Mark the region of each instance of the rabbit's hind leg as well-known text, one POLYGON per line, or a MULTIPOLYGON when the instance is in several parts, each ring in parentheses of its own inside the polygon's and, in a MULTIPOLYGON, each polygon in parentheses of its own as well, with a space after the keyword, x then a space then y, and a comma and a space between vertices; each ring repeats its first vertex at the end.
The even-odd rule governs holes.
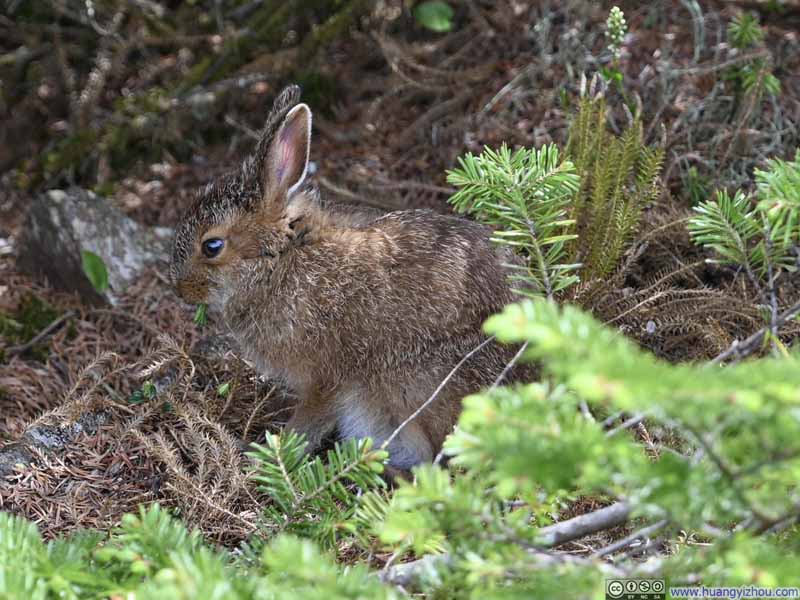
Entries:
MULTIPOLYGON (((389 406, 375 402, 375 390, 370 390, 366 386, 351 389, 337 397, 337 424, 340 437, 344 439, 370 437, 378 448, 391 437, 402 421, 394 415, 389 406)), ((417 422, 411 420, 394 437, 388 446, 389 458, 389 465, 400 470, 407 470, 419 463, 432 461, 433 449, 427 435, 417 422)))
POLYGON ((388 447, 389 455, 389 464, 393 467, 400 470, 407 470, 418 464, 433 461, 433 448, 427 435, 421 426, 413 421, 406 424, 388 447))

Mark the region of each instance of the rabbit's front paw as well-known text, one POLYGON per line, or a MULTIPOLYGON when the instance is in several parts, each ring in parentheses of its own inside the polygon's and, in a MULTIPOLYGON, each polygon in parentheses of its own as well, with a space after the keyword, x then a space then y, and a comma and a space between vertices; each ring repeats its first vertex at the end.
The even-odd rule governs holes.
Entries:
POLYGON ((314 397, 303 401, 296 406, 294 414, 286 424, 286 429, 305 436, 307 443, 305 450, 308 454, 314 452, 319 446, 322 440, 334 429, 336 422, 335 417, 332 413, 330 402, 324 399, 314 397))

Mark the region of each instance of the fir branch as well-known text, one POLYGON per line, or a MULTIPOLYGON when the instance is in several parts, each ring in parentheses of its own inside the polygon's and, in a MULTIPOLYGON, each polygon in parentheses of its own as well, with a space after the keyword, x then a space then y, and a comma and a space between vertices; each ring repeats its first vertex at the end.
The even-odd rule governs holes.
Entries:
POLYGON ((759 237, 761 229, 758 217, 754 210, 750 210, 750 199, 738 190, 732 198, 725 189, 717 192, 715 198, 702 203, 693 209, 696 214, 689 222, 688 227, 694 242, 712 249, 723 258, 713 261, 728 264, 741 265, 745 270, 753 286, 760 291, 761 286, 756 273, 765 267, 763 261, 754 262, 757 256, 752 250, 753 242, 759 237))
POLYGON ((544 295, 550 298, 579 280, 575 272, 579 265, 567 262, 566 243, 574 239, 574 220, 568 217, 569 207, 579 186, 579 179, 571 162, 561 160, 557 147, 552 145, 536 150, 519 149, 513 152, 504 144, 498 151, 487 148, 479 157, 469 154, 459 159, 459 168, 448 172, 448 182, 460 189, 449 199, 458 212, 470 214, 496 229, 492 241, 509 246, 529 259, 527 267, 516 269, 523 273, 511 276, 512 283, 519 281, 524 284, 516 290, 527 295, 544 295))

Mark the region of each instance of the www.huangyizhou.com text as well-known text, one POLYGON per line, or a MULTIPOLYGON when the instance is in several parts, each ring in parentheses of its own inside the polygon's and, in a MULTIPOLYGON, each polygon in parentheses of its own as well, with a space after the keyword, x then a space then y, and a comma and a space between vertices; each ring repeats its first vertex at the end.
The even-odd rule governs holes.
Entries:
POLYGON ((670 587, 670 594, 672 598, 722 598, 736 600, 748 598, 800 598, 800 588, 794 587, 770 587, 750 586, 728 587, 710 587, 702 586, 670 587))

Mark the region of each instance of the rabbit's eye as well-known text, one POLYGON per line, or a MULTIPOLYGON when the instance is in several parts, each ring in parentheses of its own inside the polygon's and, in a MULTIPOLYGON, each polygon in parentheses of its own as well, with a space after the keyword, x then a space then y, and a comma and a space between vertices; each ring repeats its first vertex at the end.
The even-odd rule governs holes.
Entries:
POLYGON ((219 238, 211 238, 202 242, 202 251, 205 257, 209 258, 213 258, 217 256, 222 249, 224 245, 224 241, 219 238))

